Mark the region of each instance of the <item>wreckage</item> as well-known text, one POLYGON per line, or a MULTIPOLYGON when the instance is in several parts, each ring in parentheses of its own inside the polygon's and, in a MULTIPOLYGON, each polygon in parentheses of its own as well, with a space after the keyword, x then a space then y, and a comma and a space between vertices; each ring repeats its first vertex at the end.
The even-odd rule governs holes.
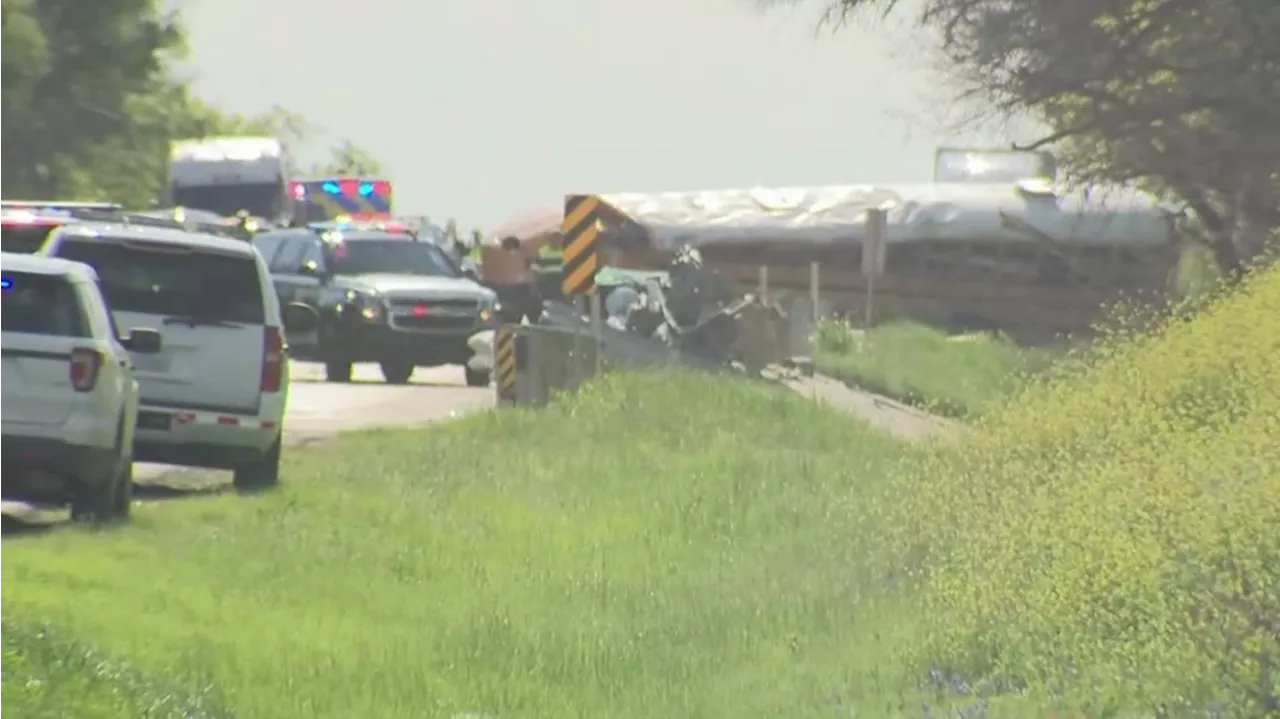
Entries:
POLYGON ((959 330, 999 330, 1032 342, 1086 331, 1100 318, 1103 305, 1121 297, 1158 299, 1168 287, 1180 250, 1172 214, 1146 196, 1121 190, 1069 193, 1042 179, 1010 182, 942 182, 914 185, 875 185, 640 194, 596 194, 592 220, 601 231, 606 265, 641 270, 661 269, 687 247, 697 249, 706 268, 741 288, 754 288, 767 276, 767 296, 787 308, 811 295, 811 263, 819 266, 821 302, 836 314, 863 315, 869 294, 874 296, 876 320, 904 318, 959 330), (886 215, 882 247, 873 247, 867 228, 869 212, 882 208, 886 215))
MULTIPOLYGON (((757 374, 763 367, 807 354, 814 316, 851 315, 863 319, 868 301, 874 301, 876 320, 907 319, 955 330, 999 330, 1031 344, 1086 333, 1101 317, 1106 303, 1119 297, 1159 299, 1169 285, 1180 252, 1173 215, 1145 196, 1125 191, 1065 192, 1044 178, 1007 181, 947 181, 916 185, 876 185, 641 194, 595 194, 589 221, 599 229, 604 266, 596 280, 605 310, 605 351, 622 359, 676 359, 711 366, 733 365, 757 374), (867 220, 873 210, 884 210, 880 247, 874 247, 867 220)), ((518 233, 502 233, 489 240, 481 269, 488 280, 524 278, 539 251, 562 243, 560 212, 545 211, 526 217, 518 233)), ((554 283, 539 283, 547 306, 541 322, 566 328, 585 324, 584 308, 554 296, 554 283)))
MULTIPOLYGON (((638 272, 606 267, 596 278, 602 306, 601 351, 608 360, 623 364, 653 364, 673 361, 705 368, 731 368, 758 376, 766 367, 796 360, 785 338, 790 326, 786 315, 778 305, 755 293, 742 293, 738 287, 704 266, 700 252, 690 247, 679 251, 667 269, 657 272, 638 272)), ((539 324, 588 332, 588 313, 563 299, 546 301, 539 324)))

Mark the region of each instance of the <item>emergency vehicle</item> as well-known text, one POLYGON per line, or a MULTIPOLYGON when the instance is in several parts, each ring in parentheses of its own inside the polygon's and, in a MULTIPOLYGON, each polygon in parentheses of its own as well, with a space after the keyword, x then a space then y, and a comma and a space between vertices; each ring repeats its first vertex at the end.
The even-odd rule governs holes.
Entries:
POLYGON ((99 202, 18 201, 0 202, 0 246, 5 252, 30 254, 36 252, 44 243, 51 230, 76 220, 74 213, 81 210, 88 211, 113 212, 121 210, 118 204, 99 202))
POLYGON ((298 179, 291 183, 290 192, 295 204, 295 216, 303 223, 335 221, 341 218, 357 220, 389 220, 392 215, 392 185, 387 179, 360 177, 336 177, 316 179, 298 179))
POLYGON ((277 138, 261 136, 221 136, 176 141, 172 144, 165 204, 208 211, 223 216, 232 216, 242 211, 273 223, 286 224, 294 220, 294 204, 289 193, 289 180, 293 174, 293 162, 286 146, 277 138))

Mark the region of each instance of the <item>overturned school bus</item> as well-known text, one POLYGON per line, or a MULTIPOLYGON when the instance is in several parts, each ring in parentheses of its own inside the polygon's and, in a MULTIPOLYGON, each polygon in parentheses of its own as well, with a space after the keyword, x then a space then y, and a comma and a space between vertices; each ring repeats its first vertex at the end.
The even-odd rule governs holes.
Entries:
POLYGON ((868 282, 873 282, 876 321, 902 317, 956 329, 1000 330, 1029 343, 1085 332, 1100 317, 1103 304, 1121 297, 1158 299, 1168 287, 1179 255, 1173 217, 1147 196, 1125 191, 1060 194, 1044 179, 1001 183, 945 182, 911 185, 879 185, 572 196, 565 203, 595 208, 582 221, 595 223, 601 234, 603 264, 636 269, 663 269, 680 246, 698 247, 708 267, 748 288, 756 284, 764 266, 769 294, 787 306, 786 296, 810 292, 812 262, 818 263, 821 301, 838 313, 861 313, 868 299, 868 282), (867 213, 876 207, 886 210, 882 249, 868 243, 867 213))

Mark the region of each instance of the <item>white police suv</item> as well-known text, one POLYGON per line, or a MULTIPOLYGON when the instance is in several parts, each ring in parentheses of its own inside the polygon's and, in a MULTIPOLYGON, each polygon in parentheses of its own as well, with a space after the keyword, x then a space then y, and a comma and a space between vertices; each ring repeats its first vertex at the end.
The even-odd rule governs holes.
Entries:
POLYGON ((134 329, 127 337, 120 337, 99 293, 93 270, 76 262, 3 252, 0 256, 1 351, 3 362, 2 394, 3 490, 6 499, 71 505, 73 519, 105 520, 127 516, 131 504, 133 438, 139 398, 129 351, 140 357, 153 356, 160 350, 160 335, 152 329, 134 329))
MULTIPOLYGON (((237 489, 259 489, 277 484, 289 374, 281 309, 262 256, 247 242, 183 229, 131 223, 125 215, 119 222, 89 221, 63 226, 53 233, 39 253, 85 263, 95 270, 108 307, 121 326, 156 326, 164 343, 158 353, 133 356, 141 397, 133 457, 140 461, 233 470, 237 489)), ((315 313, 306 307, 287 313, 303 332, 314 330, 315 313)))

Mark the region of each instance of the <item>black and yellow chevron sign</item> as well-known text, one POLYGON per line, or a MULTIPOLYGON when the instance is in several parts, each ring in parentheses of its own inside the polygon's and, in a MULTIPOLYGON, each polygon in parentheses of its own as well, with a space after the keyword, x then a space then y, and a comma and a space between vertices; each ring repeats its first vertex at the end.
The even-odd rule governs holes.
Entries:
POLYGON ((497 373, 496 383, 497 391, 497 396, 500 401, 516 401, 517 364, 516 331, 510 326, 505 325, 498 328, 495 340, 495 349, 497 373))
POLYGON ((567 296, 589 294, 595 290, 595 279, 601 265, 599 242, 600 230, 597 217, 601 204, 600 197, 592 195, 566 195, 562 230, 564 237, 564 247, 562 257, 562 293, 567 296))

